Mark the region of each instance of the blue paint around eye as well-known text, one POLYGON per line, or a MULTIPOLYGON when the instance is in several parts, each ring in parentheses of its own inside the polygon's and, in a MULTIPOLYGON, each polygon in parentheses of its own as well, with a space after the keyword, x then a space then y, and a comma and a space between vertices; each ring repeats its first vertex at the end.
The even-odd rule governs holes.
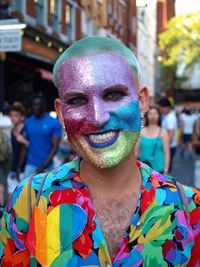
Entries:
POLYGON ((101 130, 103 131, 114 130, 123 130, 128 131, 137 132, 141 131, 141 119, 140 115, 139 102, 137 101, 133 102, 132 102, 116 110, 109 113, 110 115, 110 117, 108 121, 104 125, 101 130))

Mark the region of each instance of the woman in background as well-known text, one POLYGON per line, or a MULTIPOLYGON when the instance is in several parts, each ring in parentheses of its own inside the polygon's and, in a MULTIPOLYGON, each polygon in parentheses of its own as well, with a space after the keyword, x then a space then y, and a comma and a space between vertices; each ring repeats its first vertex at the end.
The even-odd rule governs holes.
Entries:
POLYGON ((161 173, 167 174, 169 170, 169 163, 170 159, 169 144, 168 136, 166 130, 161 129, 161 115, 160 111, 157 107, 151 106, 145 116, 145 127, 142 129, 140 138, 138 141, 136 152, 136 156, 143 162, 147 164, 155 170, 161 173))

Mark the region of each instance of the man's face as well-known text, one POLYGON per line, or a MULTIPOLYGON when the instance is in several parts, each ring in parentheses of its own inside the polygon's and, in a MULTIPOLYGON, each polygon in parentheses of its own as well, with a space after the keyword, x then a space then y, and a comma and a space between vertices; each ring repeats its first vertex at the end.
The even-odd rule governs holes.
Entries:
POLYGON ((163 115, 165 115, 169 113, 170 112, 170 108, 168 107, 160 106, 160 110, 163 115))
POLYGON ((23 122, 24 118, 24 117, 20 112, 12 110, 9 115, 10 115, 10 118, 14 126, 18 125, 19 123, 23 122))
POLYGON ((33 113, 35 116, 39 116, 43 114, 45 111, 45 103, 43 99, 37 98, 35 99, 34 100, 32 106, 33 113))
POLYGON ((110 168, 117 165, 129 155, 132 151, 138 138, 141 127, 140 115, 138 98, 136 85, 134 81, 133 74, 127 62, 120 55, 108 53, 73 59, 64 62, 61 66, 58 73, 59 85, 59 94, 61 99, 63 119, 70 143, 80 156, 100 168, 110 168))

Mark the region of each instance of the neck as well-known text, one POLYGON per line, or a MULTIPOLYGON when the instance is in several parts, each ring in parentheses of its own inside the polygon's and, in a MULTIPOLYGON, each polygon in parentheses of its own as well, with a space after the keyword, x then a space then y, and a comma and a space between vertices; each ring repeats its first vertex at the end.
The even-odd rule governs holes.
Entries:
POLYGON ((23 122, 18 122, 20 123, 15 124, 13 128, 13 130, 18 131, 20 131, 23 126, 23 122))
POLYGON ((80 176, 83 181, 89 187, 91 194, 105 195, 103 196, 121 194, 134 189, 139 189, 141 185, 141 174, 139 169, 136 163, 135 153, 134 149, 130 156, 120 164, 114 168, 106 169, 100 169, 93 165, 89 162, 85 160, 82 160, 80 168, 80 176))
POLYGON ((37 116, 35 117, 39 119, 43 117, 44 117, 45 113, 41 113, 41 114, 34 115, 37 116))
POLYGON ((149 128, 156 129, 161 127, 156 123, 150 123, 148 126, 149 128))

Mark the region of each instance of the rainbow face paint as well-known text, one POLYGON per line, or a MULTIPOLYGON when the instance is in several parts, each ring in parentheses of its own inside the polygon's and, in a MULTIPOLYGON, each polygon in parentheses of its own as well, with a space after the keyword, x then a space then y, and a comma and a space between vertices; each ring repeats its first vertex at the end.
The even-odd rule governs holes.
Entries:
POLYGON ((140 114, 137 94, 133 77, 133 73, 126 61, 122 56, 112 53, 100 54, 78 58, 74 58, 63 62, 58 72, 59 88, 59 93, 62 104, 65 125, 71 145, 76 149, 80 156, 92 162, 97 166, 101 168, 111 167, 115 166, 130 154, 137 140, 141 128, 140 121, 140 114))

